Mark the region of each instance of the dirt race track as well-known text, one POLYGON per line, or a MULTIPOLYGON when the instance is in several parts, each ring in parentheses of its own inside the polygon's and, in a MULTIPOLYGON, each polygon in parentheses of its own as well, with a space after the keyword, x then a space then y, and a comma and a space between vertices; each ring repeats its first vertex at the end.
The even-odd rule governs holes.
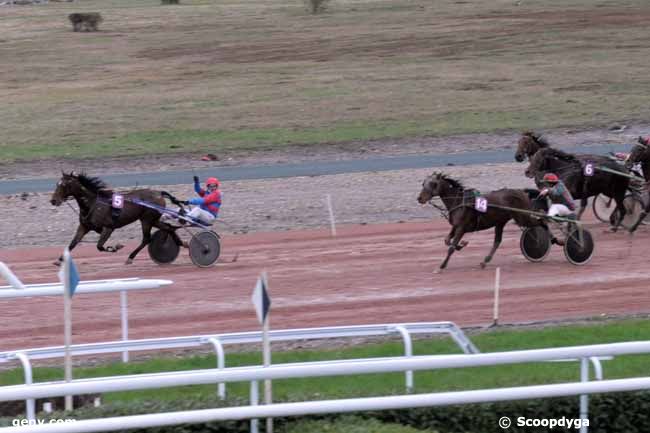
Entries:
MULTIPOLYGON (((174 284, 157 291, 145 291, 129 294, 130 338, 143 338, 254 330, 258 329, 251 299, 252 290, 261 271, 267 269, 272 300, 272 329, 284 328, 422 321, 453 321, 462 326, 481 326, 491 324, 495 266, 501 267, 501 324, 597 316, 603 314, 630 314, 650 311, 646 262, 650 249, 648 228, 642 227, 633 239, 626 233, 608 233, 604 224, 589 223, 596 240, 596 253, 588 266, 576 267, 567 262, 560 248, 556 246, 544 263, 528 263, 519 251, 519 228, 508 224, 502 245, 488 269, 482 270, 477 266, 492 244, 493 230, 468 235, 469 246, 452 257, 448 270, 441 274, 432 274, 446 251, 442 241, 449 228, 445 220, 437 220, 426 223, 381 224, 338 227, 338 237, 331 238, 328 230, 296 231, 250 234, 224 237, 221 260, 215 268, 201 269, 192 266, 185 249, 173 265, 159 266, 150 261, 145 249, 131 266, 122 265, 132 244, 115 255, 98 253, 92 245, 84 244, 75 251, 75 259, 83 280, 128 277, 173 279, 174 284)), ((0 350, 63 344, 63 302, 59 297, 0 300, 0 350)), ((95 295, 77 295, 73 301, 74 343, 107 341, 120 338, 119 293, 95 295)), ((60 252, 60 247, 2 251, 0 256, 25 283, 53 282, 58 270, 50 263, 60 252)))

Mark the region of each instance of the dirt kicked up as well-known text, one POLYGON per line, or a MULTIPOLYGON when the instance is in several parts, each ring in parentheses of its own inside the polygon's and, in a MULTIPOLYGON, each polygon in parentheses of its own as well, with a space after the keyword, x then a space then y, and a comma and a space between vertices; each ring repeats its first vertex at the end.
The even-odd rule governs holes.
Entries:
MULTIPOLYGON (((362 324, 451 320, 462 326, 486 326, 492 322, 494 280, 496 266, 501 268, 501 290, 500 323, 522 323, 615 314, 632 314, 650 311, 645 266, 650 249, 648 228, 642 227, 632 238, 626 232, 608 233, 604 224, 588 223, 596 243, 594 258, 586 265, 579 268, 568 263, 559 247, 555 247, 543 263, 528 263, 519 250, 520 229, 511 224, 507 226, 503 242, 492 263, 483 271, 478 265, 492 244, 493 231, 469 234, 467 247, 452 257, 448 269, 440 274, 432 274, 447 250, 441 241, 450 228, 445 220, 421 223, 350 225, 338 228, 337 238, 331 237, 329 230, 309 230, 224 236, 222 257, 215 268, 199 269, 192 265, 185 250, 173 265, 158 266, 149 259, 145 250, 130 267, 123 265, 126 252, 113 255, 101 254, 91 245, 81 245, 76 252, 75 259, 83 280, 130 277, 171 279, 175 284, 159 290, 129 293, 130 339, 241 331, 258 329, 251 294, 257 278, 262 270, 268 271, 272 304, 271 321, 273 329, 362 324)), ((58 297, 25 299, 0 301, 0 317, 7 318, 0 329, 0 349, 5 350, 62 344, 63 302, 58 297)), ((119 293, 95 295, 76 295, 73 303, 74 343, 106 341, 120 339, 119 293)), ((44 248, 5 250, 0 256, 26 284, 57 281, 57 270, 50 262, 60 254, 60 248, 44 248)))

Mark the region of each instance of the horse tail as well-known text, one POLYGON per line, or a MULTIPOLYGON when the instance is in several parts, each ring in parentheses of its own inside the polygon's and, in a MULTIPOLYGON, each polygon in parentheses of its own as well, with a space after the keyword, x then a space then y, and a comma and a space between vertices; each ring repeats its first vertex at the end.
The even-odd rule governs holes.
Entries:
POLYGON ((520 194, 513 196, 514 206, 515 207, 523 210, 521 212, 514 212, 513 218, 516 224, 521 227, 530 227, 540 225, 540 221, 538 218, 527 212, 538 212, 543 209, 537 209, 539 203, 546 203, 536 199, 539 197, 539 191, 534 189, 523 189, 520 194))
POLYGON ((164 198, 170 199, 169 200, 173 203, 178 204, 179 201, 175 196, 168 192, 163 190, 164 191, 160 191, 160 195, 164 198))

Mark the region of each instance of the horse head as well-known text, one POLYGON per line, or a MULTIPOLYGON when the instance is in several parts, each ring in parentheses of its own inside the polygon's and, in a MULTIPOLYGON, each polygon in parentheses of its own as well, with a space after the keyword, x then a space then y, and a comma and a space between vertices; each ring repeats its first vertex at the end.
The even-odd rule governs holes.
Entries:
POLYGON ((433 173, 425 178, 422 185, 422 189, 417 199, 420 204, 425 204, 435 197, 440 195, 440 190, 442 174, 438 173, 433 173))
POLYGON ((64 202, 75 194, 80 189, 80 185, 78 179, 73 170, 71 173, 66 173, 62 172, 62 176, 56 185, 56 188, 50 199, 50 203, 55 206, 60 206, 64 202))
POLYGON ((650 146, 639 144, 634 146, 626 160, 625 163, 626 168, 630 169, 637 163, 641 163, 650 159, 650 146))
POLYGON ((525 131, 522 135, 518 141, 518 145, 515 154, 515 160, 518 162, 523 162, 526 157, 531 158, 540 149, 549 147, 549 144, 540 136, 531 131, 525 131))
POLYGON ((463 191, 463 185, 459 182, 449 177, 442 173, 434 173, 431 175, 426 177, 423 182, 422 189, 417 199, 420 204, 425 204, 435 197, 440 196, 441 198, 445 190, 451 189, 449 188, 463 191))
POLYGON ((529 178, 534 178, 536 174, 543 170, 546 159, 544 153, 538 152, 531 158, 528 166, 525 171, 525 176, 529 178))

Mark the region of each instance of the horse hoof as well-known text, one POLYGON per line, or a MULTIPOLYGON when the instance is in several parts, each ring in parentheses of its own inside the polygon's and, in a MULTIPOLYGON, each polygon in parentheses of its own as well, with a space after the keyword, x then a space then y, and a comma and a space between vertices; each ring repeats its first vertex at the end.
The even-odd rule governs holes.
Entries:
POLYGON ((133 259, 129 258, 125 261, 126 266, 127 265, 129 265, 133 263, 133 259))

